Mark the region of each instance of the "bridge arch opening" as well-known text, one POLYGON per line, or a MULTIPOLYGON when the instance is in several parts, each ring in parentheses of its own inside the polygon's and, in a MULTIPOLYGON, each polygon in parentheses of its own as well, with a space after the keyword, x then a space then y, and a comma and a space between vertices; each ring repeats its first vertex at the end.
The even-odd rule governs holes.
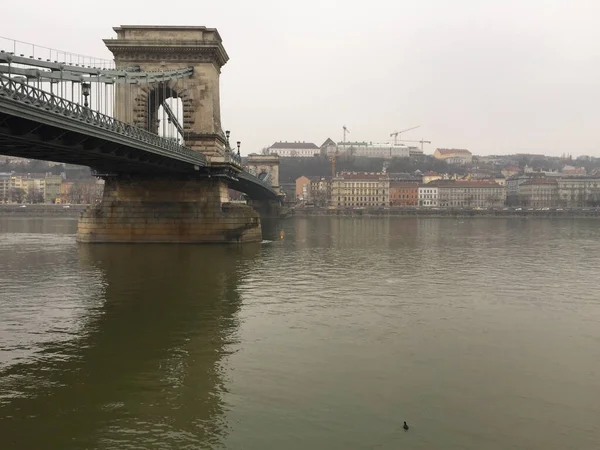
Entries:
POLYGON ((180 97, 169 97, 158 107, 158 132, 159 136, 174 140, 180 144, 184 144, 183 113, 183 103, 180 97))
POLYGON ((184 144, 187 131, 190 127, 185 118, 190 116, 189 111, 186 111, 187 96, 184 87, 170 86, 169 83, 158 83, 152 87, 146 92, 145 101, 144 128, 160 136, 177 140, 179 143, 184 144))
POLYGON ((257 177, 262 181, 268 181, 269 175, 270 175, 268 171, 264 170, 262 170, 258 175, 257 177))

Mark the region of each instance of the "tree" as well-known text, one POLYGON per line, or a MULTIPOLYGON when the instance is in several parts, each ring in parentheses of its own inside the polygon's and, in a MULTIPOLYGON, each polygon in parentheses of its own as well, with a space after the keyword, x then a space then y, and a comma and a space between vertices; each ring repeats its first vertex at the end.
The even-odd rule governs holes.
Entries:
POLYGON ((315 206, 322 207, 327 206, 329 199, 326 191, 322 190, 312 191, 312 198, 311 198, 315 206))
POLYGON ((25 197, 26 192, 22 189, 20 188, 11 188, 9 191, 9 200, 14 203, 22 203, 25 197))

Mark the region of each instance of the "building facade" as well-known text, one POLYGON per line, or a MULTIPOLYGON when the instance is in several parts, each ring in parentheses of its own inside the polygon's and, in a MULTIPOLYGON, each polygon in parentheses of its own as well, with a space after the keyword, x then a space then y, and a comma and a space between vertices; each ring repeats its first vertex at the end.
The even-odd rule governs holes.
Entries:
POLYGON ((403 207, 413 207, 419 204, 418 194, 419 182, 409 182, 391 181, 390 184, 389 194, 390 198, 390 206, 403 207))
POLYGON ((434 185, 430 184, 418 186, 418 205, 424 207, 438 207, 438 187, 434 185))
POLYGON ((388 143, 347 142, 340 142, 337 146, 339 152, 349 153, 355 156, 386 159, 399 158, 410 158, 410 148, 404 145, 388 143))
POLYGON ((461 165, 464 164, 470 164, 472 161, 472 154, 470 151, 463 149, 436 149, 433 155, 434 158, 446 161, 449 164, 461 165))
POLYGON ((331 180, 331 200, 330 205, 338 207, 389 207, 389 195, 390 181, 388 175, 381 173, 342 173, 331 180))
POLYGON ((440 207, 453 208, 487 208, 500 207, 504 206, 506 199, 506 191, 504 187, 492 181, 481 180, 479 181, 469 181, 459 180, 457 181, 437 181, 432 183, 438 187, 438 204, 440 207))
POLYGON ((47 203, 56 203, 56 199, 60 197, 61 184, 63 180, 62 176, 58 175, 47 175, 45 179, 44 202, 47 203))
POLYGON ((281 157, 312 157, 320 154, 320 148, 313 143, 299 142, 277 142, 268 148, 269 155, 277 155, 281 157))
POLYGON ((595 207, 600 206, 600 176, 572 176, 570 177, 562 177, 557 180, 558 187, 559 205, 569 207, 595 207))
POLYGON ((337 146, 335 142, 330 138, 327 138, 323 143, 320 148, 320 154, 323 156, 329 156, 334 155, 337 151, 337 146))
POLYGON ((296 197, 297 200, 308 200, 309 194, 310 180, 307 176, 302 176, 297 178, 295 182, 296 188, 295 187, 296 197))
POLYGON ((0 203, 7 203, 9 200, 10 191, 11 177, 11 173, 0 173, 0 203))
POLYGON ((554 207, 558 205, 559 196, 558 191, 558 182, 556 179, 548 178, 533 178, 519 185, 519 199, 521 205, 535 208, 554 207))

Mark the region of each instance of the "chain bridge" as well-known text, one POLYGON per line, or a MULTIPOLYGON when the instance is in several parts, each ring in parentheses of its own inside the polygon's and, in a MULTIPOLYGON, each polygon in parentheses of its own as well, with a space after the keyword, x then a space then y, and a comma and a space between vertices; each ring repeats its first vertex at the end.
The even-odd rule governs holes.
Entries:
POLYGON ((218 30, 204 27, 172 26, 122 26, 114 28, 118 38, 103 40, 114 56, 114 61, 92 58, 6 40, 0 55, 0 154, 90 166, 106 182, 102 202, 87 209, 79 219, 78 240, 82 242, 179 242, 186 243, 259 241, 262 237, 258 212, 246 205, 228 203, 228 188, 243 192, 258 211, 274 211, 281 203, 278 188, 246 171, 240 156, 240 141, 232 147, 229 131, 223 132, 220 116, 219 78, 221 69, 228 59, 218 30))

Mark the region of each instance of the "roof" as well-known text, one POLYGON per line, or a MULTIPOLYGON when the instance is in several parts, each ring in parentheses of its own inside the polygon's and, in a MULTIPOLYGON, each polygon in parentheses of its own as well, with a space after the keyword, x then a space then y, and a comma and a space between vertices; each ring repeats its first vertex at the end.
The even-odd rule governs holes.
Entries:
POLYGON ((298 142, 275 142, 269 149, 311 149, 320 150, 314 143, 298 142))
POLYGON ((417 181, 391 181, 390 183, 390 187, 397 188, 416 188, 421 184, 417 181))
POLYGON ((503 187, 494 181, 490 180, 439 180, 428 183, 427 186, 446 187, 469 188, 499 188, 503 187))
POLYGON ((429 171, 424 174, 425 177, 437 176, 441 176, 437 173, 432 171, 429 171))
POLYGON ((456 154, 463 155, 471 155, 473 154, 469 151, 465 149, 438 149, 435 151, 437 151, 442 155, 456 154))
POLYGON ((558 185, 558 183, 556 179, 546 178, 541 178, 537 177, 539 178, 532 178, 532 179, 520 184, 520 186, 537 185, 558 185))
POLYGON ((350 179, 355 180, 371 180, 388 179, 387 174, 381 173, 358 173, 354 172, 352 173, 342 173, 337 176, 336 175, 336 179, 342 179, 346 180, 350 179))
POLYGON ((388 176, 393 180, 402 181, 419 181, 421 180, 421 176, 416 176, 409 173, 396 173, 388 172, 388 176))
POLYGON ((336 146, 336 144, 331 138, 327 138, 323 143, 320 148, 323 148, 329 146, 336 146))

